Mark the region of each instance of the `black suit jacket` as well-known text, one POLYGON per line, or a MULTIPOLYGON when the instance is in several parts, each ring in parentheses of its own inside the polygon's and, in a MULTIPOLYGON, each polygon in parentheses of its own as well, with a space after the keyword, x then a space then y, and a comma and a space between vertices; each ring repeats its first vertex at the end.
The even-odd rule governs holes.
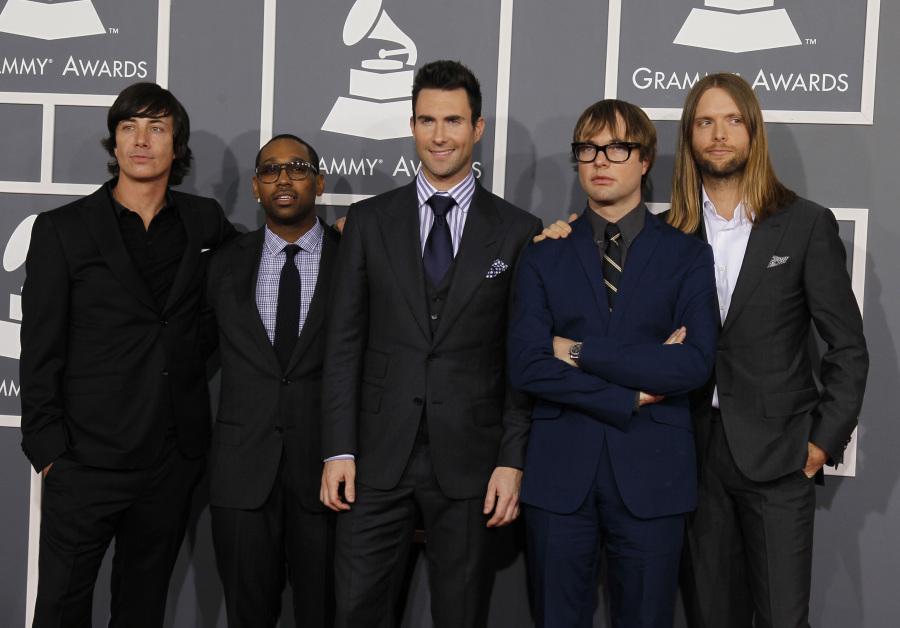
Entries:
POLYGON ((282 460, 289 485, 304 507, 310 510, 321 510, 319 490, 322 468, 321 445, 321 386, 326 314, 340 235, 326 226, 315 290, 307 317, 286 371, 282 369, 259 315, 256 300, 256 285, 261 254, 264 243, 264 228, 241 236, 218 251, 211 260, 207 285, 207 297, 217 317, 222 370, 221 391, 210 456, 210 504, 216 506, 253 510, 263 504, 270 493, 282 460))
POLYGON ((210 416, 205 364, 210 347, 205 346, 201 322, 202 289, 207 256, 201 251, 217 246, 235 232, 215 200, 171 191, 185 230, 187 244, 165 307, 160 308, 138 273, 123 242, 107 187, 65 206, 39 215, 35 222, 26 264, 21 335, 22 447, 37 471, 64 454, 87 465, 108 468, 143 468, 155 462, 163 445, 171 405, 180 450, 191 458, 204 454, 208 443, 210 416))
POLYGON ((540 220, 477 186, 467 218, 455 265, 452 284, 435 334, 431 333, 422 258, 415 183, 352 205, 344 231, 332 303, 324 377, 323 457, 346 453, 356 454, 359 483, 385 490, 396 486, 410 456, 423 410, 427 421, 431 455, 438 482, 447 496, 456 499, 481 496, 496 465, 522 468, 529 427, 530 401, 509 388, 504 365, 508 312, 514 272, 521 250, 540 229, 540 220), (507 268, 492 278, 487 277, 492 267, 507 268))
MULTIPOLYGON (((702 454, 708 432, 713 387, 717 385, 722 420, 732 455, 745 476, 755 481, 768 481, 802 469, 807 459, 807 441, 811 441, 827 452, 832 463, 840 462, 859 417, 868 369, 868 356, 860 313, 846 268, 846 253, 839 236, 836 219, 830 210, 799 197, 753 228, 719 341, 713 379, 693 397, 702 454), (811 322, 828 346, 819 363, 815 363, 810 341, 811 322), (819 371, 821 387, 816 386, 813 370, 819 371)), ((699 236, 705 238, 702 220, 699 236)))

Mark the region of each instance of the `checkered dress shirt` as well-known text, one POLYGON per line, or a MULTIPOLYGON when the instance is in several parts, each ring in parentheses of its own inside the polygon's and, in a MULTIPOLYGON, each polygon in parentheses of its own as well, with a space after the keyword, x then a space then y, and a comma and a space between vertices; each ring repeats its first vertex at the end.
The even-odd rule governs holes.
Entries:
MULTIPOLYGON (((256 285, 256 304, 270 342, 274 344, 278 295, 281 272, 285 262, 284 247, 292 243, 284 240, 265 227, 264 245, 262 251, 256 285)), ((324 230, 318 219, 315 225, 295 242, 300 248, 294 260, 299 272, 301 281, 301 292, 298 337, 303 328, 315 290, 320 262, 324 230)))

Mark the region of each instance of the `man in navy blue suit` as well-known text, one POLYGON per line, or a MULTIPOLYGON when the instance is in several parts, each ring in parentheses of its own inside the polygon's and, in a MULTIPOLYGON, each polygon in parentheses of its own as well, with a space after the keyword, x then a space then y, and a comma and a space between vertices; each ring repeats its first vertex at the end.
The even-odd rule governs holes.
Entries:
POLYGON ((642 186, 656 154, 656 130, 638 107, 618 100, 603 100, 589 107, 576 123, 572 147, 581 185, 589 200, 569 239, 549 240, 529 247, 520 261, 508 348, 510 378, 514 386, 536 397, 521 496, 528 530, 528 551, 538 627, 592 627, 600 544, 606 547, 611 625, 621 628, 672 628, 685 514, 696 507, 697 478, 693 432, 687 393, 705 383, 711 374, 719 326, 712 252, 706 243, 677 231, 650 213, 642 202, 642 186))

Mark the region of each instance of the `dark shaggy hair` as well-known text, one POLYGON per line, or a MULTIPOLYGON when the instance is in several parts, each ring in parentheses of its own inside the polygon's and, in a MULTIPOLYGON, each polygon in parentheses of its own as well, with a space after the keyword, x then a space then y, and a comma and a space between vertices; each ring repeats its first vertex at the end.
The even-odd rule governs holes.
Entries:
POLYGON ((414 79, 412 96, 413 116, 415 116, 415 110, 419 92, 423 89, 455 90, 460 88, 465 89, 472 114, 472 121, 473 125, 481 116, 482 99, 479 81, 469 69, 460 62, 447 60, 438 60, 422 66, 417 72, 414 79))
POLYGON ((319 156, 316 150, 307 142, 301 138, 295 135, 287 133, 283 133, 274 136, 265 143, 258 151, 255 160, 255 167, 259 167, 262 151, 269 145, 275 141, 283 139, 288 139, 294 141, 307 148, 310 155, 310 160, 314 167, 315 173, 319 174, 319 156))
POLYGON ((173 125, 174 159, 169 178, 169 185, 178 185, 191 169, 192 153, 188 145, 190 134, 190 121, 185 109, 172 93, 154 83, 140 82, 125 88, 118 96, 108 112, 107 119, 108 137, 102 140, 102 145, 113 158, 107 165, 108 171, 114 176, 119 176, 119 166, 114 154, 116 128, 121 121, 133 118, 159 118, 172 115, 173 125))

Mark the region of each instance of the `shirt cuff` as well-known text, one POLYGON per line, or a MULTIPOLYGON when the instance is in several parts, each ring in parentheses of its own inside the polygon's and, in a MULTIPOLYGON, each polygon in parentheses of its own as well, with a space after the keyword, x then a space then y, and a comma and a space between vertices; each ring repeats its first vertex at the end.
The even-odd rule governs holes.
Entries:
POLYGON ((324 462, 328 462, 338 460, 348 460, 355 461, 355 456, 352 454, 340 454, 324 459, 324 462))

